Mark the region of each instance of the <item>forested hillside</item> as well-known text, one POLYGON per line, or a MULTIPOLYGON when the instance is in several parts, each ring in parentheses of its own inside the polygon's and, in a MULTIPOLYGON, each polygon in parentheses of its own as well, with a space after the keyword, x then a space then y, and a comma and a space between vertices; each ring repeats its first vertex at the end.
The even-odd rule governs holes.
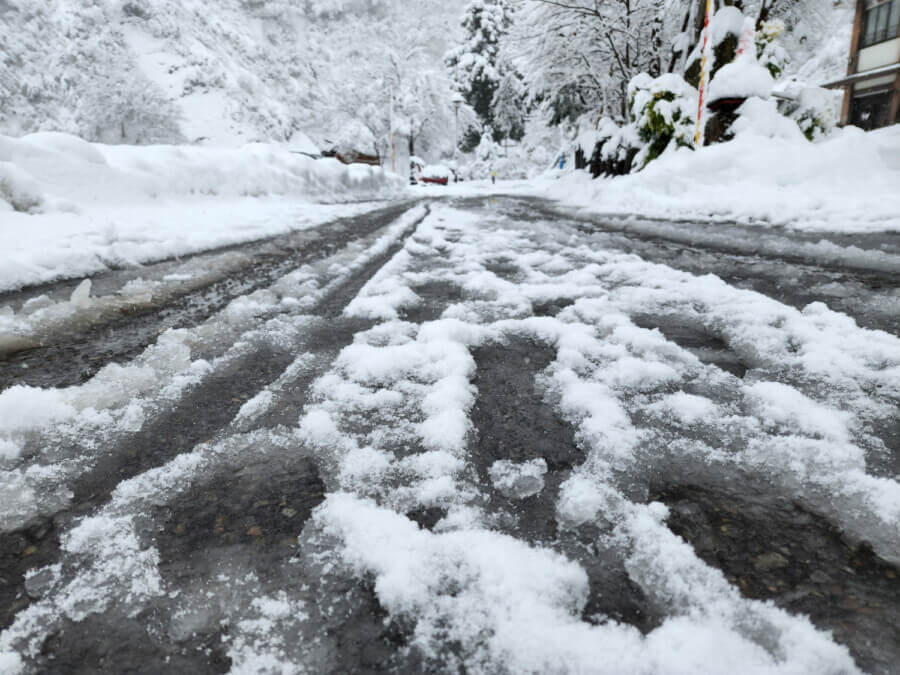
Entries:
POLYGON ((0 133, 15 135, 41 130, 67 131, 89 140, 116 143, 191 142, 205 138, 217 143, 289 139, 296 130, 310 133, 320 141, 337 135, 353 120, 367 126, 383 146, 388 128, 420 135, 425 144, 447 143, 446 119, 434 124, 435 109, 428 109, 429 97, 444 83, 442 58, 456 29, 460 6, 431 0, 416 3, 412 12, 408 3, 395 0, 342 2, 311 0, 0 0, 0 43, 4 44, 0 74, 0 133), (392 95, 394 123, 390 123, 392 95))
MULTIPOLYGON (((487 163, 506 153, 501 144, 521 141, 542 162, 579 119, 629 121, 628 85, 638 74, 686 73, 698 67, 703 3, 696 0, 574 0, 564 3, 530 0, 419 1, 363 0, 0 0, 0 41, 4 45, 0 73, 0 133, 17 136, 36 131, 64 131, 91 141, 132 144, 202 142, 227 145, 252 141, 286 141, 303 131, 321 145, 335 141, 367 146, 385 158, 413 153, 436 158, 452 156, 457 114, 461 123, 460 148, 487 163)), ((817 84, 844 71, 850 27, 850 0, 718 0, 717 6, 734 5, 747 16, 783 24, 775 52, 779 83, 817 84)))

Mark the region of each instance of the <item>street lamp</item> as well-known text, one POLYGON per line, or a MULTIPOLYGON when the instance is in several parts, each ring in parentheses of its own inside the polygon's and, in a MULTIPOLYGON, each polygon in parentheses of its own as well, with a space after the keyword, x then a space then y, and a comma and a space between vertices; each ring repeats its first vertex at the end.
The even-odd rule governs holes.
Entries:
POLYGON ((460 105, 464 102, 464 98, 459 92, 455 92, 452 99, 452 103, 454 104, 455 114, 454 150, 454 182, 458 182, 458 156, 459 134, 459 111, 460 105))

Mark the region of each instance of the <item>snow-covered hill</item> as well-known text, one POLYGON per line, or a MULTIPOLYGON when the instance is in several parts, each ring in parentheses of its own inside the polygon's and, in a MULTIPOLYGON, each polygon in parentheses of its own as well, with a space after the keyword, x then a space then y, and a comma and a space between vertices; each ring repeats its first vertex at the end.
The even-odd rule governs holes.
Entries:
POLYGON ((432 33, 435 50, 442 53, 459 9, 458 3, 420 2, 414 11, 395 0, 330 2, 313 0, 0 0, 0 42, 5 48, 0 60, 0 133, 15 135, 38 131, 62 131, 105 143, 208 142, 231 145, 251 141, 286 141, 299 130, 327 138, 341 122, 334 82, 360 80, 359 66, 367 59, 347 60, 347 49, 382 51, 396 46, 384 34, 402 12, 408 22, 427 17, 421 28, 432 33))

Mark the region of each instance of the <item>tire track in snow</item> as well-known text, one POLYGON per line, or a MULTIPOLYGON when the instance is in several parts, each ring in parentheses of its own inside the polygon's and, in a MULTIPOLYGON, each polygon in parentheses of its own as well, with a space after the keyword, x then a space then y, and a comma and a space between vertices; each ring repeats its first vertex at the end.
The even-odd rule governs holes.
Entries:
MULTIPOLYGON (((593 246, 631 252, 646 260, 698 275, 713 273, 737 288, 749 288, 783 303, 800 309, 812 302, 820 301, 854 318, 861 327, 880 329, 900 336, 900 234, 854 235, 792 232, 781 229, 725 224, 719 225, 605 218, 575 214, 540 198, 494 198, 492 208, 525 222, 546 221, 577 229, 590 237, 593 246)), ((463 201, 486 209, 486 199, 463 201)))
MULTIPOLYGON (((30 604, 24 581, 26 571, 38 565, 47 566, 59 558, 61 532, 105 503, 120 483, 162 465, 225 430, 246 402, 278 378, 297 357, 293 345, 280 345, 278 341, 264 341, 240 349, 238 354, 206 377, 177 402, 173 409, 144 426, 140 431, 122 438, 109 448, 92 469, 77 479, 72 487, 72 506, 54 515, 52 519, 40 518, 23 529, 0 534, 0 564, 5 574, 0 579, 0 629, 10 625, 18 613, 30 604)), ((392 243, 367 258, 362 268, 328 288, 315 310, 323 321, 334 320, 359 291, 403 246, 406 239, 427 215, 427 207, 424 214, 407 225, 392 243)), ((344 338, 351 339, 353 332, 344 331, 344 338)))
MULTIPOLYGON (((17 384, 45 387, 63 387, 79 384, 90 378, 106 364, 132 359, 167 329, 195 327, 223 308, 233 299, 267 286, 293 269, 330 256, 353 241, 362 239, 393 221, 410 206, 404 203, 359 216, 345 218, 317 227, 263 241, 226 249, 214 255, 198 256, 197 264, 205 268, 216 267, 217 258, 227 258, 224 266, 196 285, 190 283, 172 284, 158 292, 158 297, 135 299, 131 305, 126 294, 120 298, 114 294, 101 299, 107 306, 87 309, 35 335, 41 346, 12 353, 0 353, 0 389, 17 384)), ((19 305, 47 290, 43 288, 0 296, 0 306, 11 303, 19 305)), ((109 278, 117 275, 113 272, 102 279, 102 286, 114 287, 122 283, 109 278)), ((130 270, 120 275, 131 279, 136 273, 130 270)))

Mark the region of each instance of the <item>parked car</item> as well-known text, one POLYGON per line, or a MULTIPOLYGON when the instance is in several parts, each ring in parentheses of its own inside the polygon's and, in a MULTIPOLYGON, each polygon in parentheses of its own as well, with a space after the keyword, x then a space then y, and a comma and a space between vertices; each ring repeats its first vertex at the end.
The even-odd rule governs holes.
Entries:
POLYGON ((450 169, 442 165, 431 165, 424 167, 422 171, 421 182, 428 184, 448 185, 450 179, 451 173, 450 169))
POLYGON ((377 155, 369 154, 355 150, 351 150, 339 151, 336 147, 322 152, 322 157, 330 158, 334 158, 342 163, 347 165, 356 163, 374 166, 380 166, 381 158, 377 155))

